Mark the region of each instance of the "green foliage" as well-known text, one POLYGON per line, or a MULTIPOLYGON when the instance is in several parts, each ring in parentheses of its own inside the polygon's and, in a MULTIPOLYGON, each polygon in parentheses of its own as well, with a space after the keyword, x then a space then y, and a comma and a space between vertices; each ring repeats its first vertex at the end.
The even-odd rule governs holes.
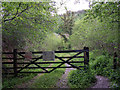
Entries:
POLYGON ((116 88, 120 89, 120 80, 119 82, 120 78, 120 68, 119 68, 115 70, 114 70, 109 77, 112 82, 111 84, 111 88, 116 88))
POLYGON ((60 35, 62 35, 60 36, 64 38, 65 46, 64 44, 66 50, 67 49, 71 49, 71 43, 69 43, 69 36, 72 35, 73 31, 72 32, 74 23, 75 16, 74 12, 68 11, 66 9, 66 13, 62 15, 61 14, 58 18, 60 19, 58 21, 59 25, 57 30, 54 31, 59 34, 60 35))
POLYGON ((40 45, 41 45, 48 31, 52 31, 57 27, 56 18, 55 19, 53 15, 52 17, 51 11, 52 13, 55 9, 47 2, 37 3, 39 2, 4 2, 2 3, 3 11, 2 9, 3 15, 2 23, 3 37, 3 44, 6 44, 4 45, 3 46, 3 50, 8 50, 10 51, 15 48, 23 49, 27 49, 31 50, 41 49, 40 45), (33 48, 34 46, 34 49, 33 48))
POLYGON ((76 20, 73 29, 73 33, 70 37, 70 41, 72 45, 72 47, 76 49, 80 49, 84 47, 84 46, 88 46, 90 49, 91 50, 99 49, 104 51, 105 52, 109 52, 107 53, 112 54, 113 50, 117 50, 119 48, 118 45, 119 45, 118 42, 119 35, 118 30, 118 12, 119 14, 118 7, 118 3, 98 3, 94 5, 93 6, 90 10, 87 10, 86 14, 83 18, 76 20), (110 13, 109 11, 110 9, 110 13))
MULTIPOLYGON (((71 45, 73 49, 81 49, 85 46, 88 46, 92 52, 90 52, 90 71, 76 70, 70 73, 69 80, 68 80, 70 87, 74 88, 78 87, 79 88, 86 88, 90 86, 91 84, 95 82, 95 78, 94 74, 106 76, 112 81, 112 83, 111 87, 116 87, 116 88, 120 87, 120 68, 119 68, 115 70, 112 69, 113 65, 113 63, 112 65, 113 59, 107 54, 113 54, 113 52, 119 50, 119 44, 118 39, 120 34, 118 30, 119 21, 119 17, 118 12, 119 14, 120 10, 118 10, 119 4, 119 2, 96 2, 91 5, 91 9, 87 10, 86 11, 86 12, 82 14, 75 19, 74 19, 74 13, 68 11, 67 13, 62 16, 53 16, 51 12, 55 12, 55 8, 50 4, 47 2, 41 2, 43 3, 35 2, 2 2, 2 6, 3 8, 1 12, 3 16, 2 21, 2 33, 3 51, 7 50, 11 51, 15 48, 22 50, 26 49, 27 50, 32 50, 36 51, 41 50, 59 50, 60 47, 64 47, 64 50, 69 48, 67 47, 71 45), (65 34, 69 34, 69 38, 64 35, 65 34)), ((56 82, 60 77, 63 74, 64 70, 57 70, 53 72, 40 77, 31 87, 45 88, 49 87, 50 88, 55 87, 56 82)), ((19 84, 32 78, 36 74, 32 74, 30 75, 21 77, 13 78, 9 78, 3 79, 3 88, 13 88, 15 84, 19 84)), ((81 59, 76 59, 79 60, 81 59)))
POLYGON ((116 70, 113 69, 113 58, 112 58, 107 55, 100 55, 102 56, 98 56, 94 59, 96 60, 91 60, 90 58, 90 66, 91 70, 95 72, 96 75, 100 75, 108 77, 111 82, 111 86, 109 87, 114 88, 120 88, 120 80, 119 82, 120 76, 120 69, 118 66, 116 70))
POLYGON ((118 24, 112 23, 114 24, 110 24, 110 23, 106 21, 102 22, 99 21, 99 19, 95 19, 91 21, 93 22, 90 21, 86 22, 84 22, 84 19, 80 20, 79 20, 75 22, 75 25, 73 29, 74 32, 72 36, 70 37, 73 48, 74 46, 77 49, 81 48, 85 46, 88 46, 93 49, 98 49, 103 48, 101 49, 107 48, 106 46, 112 47, 109 45, 113 45, 114 42, 114 46, 113 49, 116 45, 117 47, 117 39, 118 41, 117 37, 118 39, 117 32, 118 28, 117 27, 118 24), (114 31, 113 29, 114 26, 114 31))
POLYGON ((110 71, 112 68, 112 64, 111 66, 107 66, 110 65, 107 63, 110 63, 110 59, 107 57, 103 55, 99 56, 95 59, 95 60, 90 63, 92 65, 90 65, 92 70, 93 68, 95 70, 97 75, 102 75, 106 76, 106 75, 110 74, 111 71, 110 71))
MULTIPOLYGON (((54 71, 48 74, 48 73, 45 74, 41 76, 36 79, 35 83, 34 83, 29 87, 32 88, 56 88, 56 83, 58 82, 65 70, 66 69, 58 69, 54 71)), ((51 66, 55 66, 57 65, 53 65, 51 66)))
POLYGON ((47 51, 52 50, 57 50, 61 47, 63 46, 63 41, 61 37, 59 37, 61 36, 55 33, 51 33, 49 34, 48 34, 44 41, 44 43, 42 45, 42 50, 49 50, 47 51))
POLYGON ((63 73, 63 71, 61 70, 56 70, 56 71, 49 73, 51 74, 46 74, 38 78, 37 79, 33 85, 32 84, 31 88, 55 88, 55 86, 58 81, 63 73))
POLYGON ((110 22, 117 22, 118 21, 118 17, 119 9, 118 11, 119 3, 120 2, 105 2, 107 3, 103 2, 96 2, 92 4, 91 7, 92 9, 88 11, 88 17, 86 18, 94 18, 98 17, 101 21, 105 19, 106 20, 110 20, 110 22))
POLYGON ((94 84, 96 80, 93 72, 89 70, 86 71, 82 70, 75 70, 71 72, 69 76, 68 82, 70 87, 73 88, 86 88, 90 87, 90 86, 93 82, 94 84))
POLYGON ((62 27, 63 31, 63 33, 68 33, 66 34, 72 35, 72 28, 74 24, 74 17, 75 19, 74 14, 75 16, 74 12, 68 11, 66 11, 66 14, 62 15, 64 16, 60 18, 64 21, 62 22, 64 22, 62 27))

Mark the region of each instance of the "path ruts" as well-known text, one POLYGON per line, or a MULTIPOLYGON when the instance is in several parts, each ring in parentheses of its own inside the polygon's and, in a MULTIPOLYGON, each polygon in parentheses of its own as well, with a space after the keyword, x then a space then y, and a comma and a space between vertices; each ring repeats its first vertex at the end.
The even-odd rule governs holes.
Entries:
MULTIPOLYGON (((69 88, 68 84, 67 86, 68 78, 67 77, 69 73, 71 70, 76 70, 73 68, 66 68, 65 72, 62 76, 59 81, 56 85, 57 88, 69 88)), ((68 66, 70 65, 66 64, 64 65, 68 66)))

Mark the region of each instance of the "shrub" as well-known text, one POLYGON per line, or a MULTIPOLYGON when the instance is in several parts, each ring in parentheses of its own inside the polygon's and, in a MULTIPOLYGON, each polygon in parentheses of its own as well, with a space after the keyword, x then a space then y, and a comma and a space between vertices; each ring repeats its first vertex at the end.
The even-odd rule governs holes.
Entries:
POLYGON ((97 75, 109 76, 112 71, 112 65, 111 60, 108 56, 102 55, 97 57, 96 58, 94 61, 90 62, 90 65, 91 69, 94 69, 97 75))
POLYGON ((52 50, 57 50, 58 48, 63 46, 63 41, 61 37, 57 34, 53 33, 49 33, 51 34, 48 34, 44 41, 44 43, 42 45, 42 49, 45 50, 49 50, 47 51, 52 50))
POLYGON ((85 70, 75 70, 73 71, 69 74, 68 83, 71 88, 86 88, 90 86, 92 84, 90 83, 94 83, 96 80, 93 72, 88 70, 84 71, 85 70))
POLYGON ((90 66, 91 70, 93 70, 96 74, 97 75, 107 76, 111 82, 111 88, 120 88, 120 80, 119 82, 120 78, 120 69, 118 66, 116 70, 113 69, 113 58, 109 58, 111 57, 106 54, 105 55, 97 56, 95 60, 90 60, 90 66))
POLYGON ((120 68, 119 68, 115 70, 113 70, 113 71, 110 75, 109 79, 112 81, 111 89, 112 88, 119 88, 120 90, 120 68))

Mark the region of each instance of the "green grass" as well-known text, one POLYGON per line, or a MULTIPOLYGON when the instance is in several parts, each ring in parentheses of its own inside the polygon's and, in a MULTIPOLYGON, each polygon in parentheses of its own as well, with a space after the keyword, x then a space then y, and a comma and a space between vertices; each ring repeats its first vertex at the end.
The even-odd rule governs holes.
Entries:
MULTIPOLYGON (((64 73, 65 69, 63 68, 64 69, 59 68, 61 69, 55 69, 57 70, 50 72, 52 73, 45 73, 45 74, 41 76, 36 79, 35 83, 34 83, 29 87, 32 88, 56 88, 56 84, 64 73)), ((53 66, 57 66, 59 64, 53 64, 55 65, 51 65, 53 66)))
POLYGON ((24 77, 22 74, 20 77, 20 75, 17 77, 8 77, 1 79, 3 80, 2 84, 2 88, 14 88, 15 85, 20 84, 27 81, 31 79, 38 74, 31 74, 27 75, 29 74, 24 74, 24 77))

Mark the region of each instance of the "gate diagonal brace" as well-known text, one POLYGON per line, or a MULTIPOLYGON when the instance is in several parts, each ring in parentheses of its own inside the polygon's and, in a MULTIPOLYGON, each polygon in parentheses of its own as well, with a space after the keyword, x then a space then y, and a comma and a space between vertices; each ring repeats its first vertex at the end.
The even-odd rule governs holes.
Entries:
POLYGON ((54 56, 63 61, 61 64, 49 71, 50 72, 51 72, 56 69, 63 65, 65 63, 67 63, 73 67, 77 68, 78 69, 80 68, 78 67, 77 67, 69 63, 70 60, 80 54, 82 52, 80 52, 78 53, 72 57, 70 58, 66 61, 61 58, 57 56, 54 56))
MULTIPOLYGON (((56 56, 56 57, 64 62, 61 63, 65 64, 66 63, 70 65, 75 68, 79 69, 80 68, 72 64, 68 61, 66 61, 61 58, 56 56)), ((71 59, 70 58, 70 60, 71 60, 71 59)))
POLYGON ((44 68, 35 63, 34 62, 35 65, 42 69, 48 73, 48 72, 49 71, 44 68))
POLYGON ((24 56, 23 55, 18 53, 18 55, 23 57, 24 58, 26 57, 24 56))
POLYGON ((66 62, 73 67, 77 68, 78 70, 79 68, 79 67, 72 65, 74 64, 69 63, 70 60, 80 54, 82 52, 80 52, 78 53, 72 57, 67 60, 66 62))
POLYGON ((29 66, 30 64, 34 64, 38 66, 42 69, 47 72, 49 72, 44 68, 39 66, 40 65, 35 64, 35 62, 41 58, 43 58, 41 57, 43 56, 39 57, 33 61, 29 61, 31 62, 16 72, 18 73, 29 66))
MULTIPOLYGON (((73 67, 76 67, 78 70, 79 68, 75 66, 68 62, 70 61, 70 60, 80 54, 82 52, 80 52, 78 53, 72 57, 71 57, 67 60, 64 62, 67 63, 73 67)), ((64 61, 62 58, 58 57, 60 60, 64 61)))
MULTIPOLYGON (((37 64, 33 63, 40 68, 41 68, 47 72, 48 72, 45 68, 41 67, 37 64)), ((18 55, 22 56, 24 58, 26 57, 21 54, 18 55)))

